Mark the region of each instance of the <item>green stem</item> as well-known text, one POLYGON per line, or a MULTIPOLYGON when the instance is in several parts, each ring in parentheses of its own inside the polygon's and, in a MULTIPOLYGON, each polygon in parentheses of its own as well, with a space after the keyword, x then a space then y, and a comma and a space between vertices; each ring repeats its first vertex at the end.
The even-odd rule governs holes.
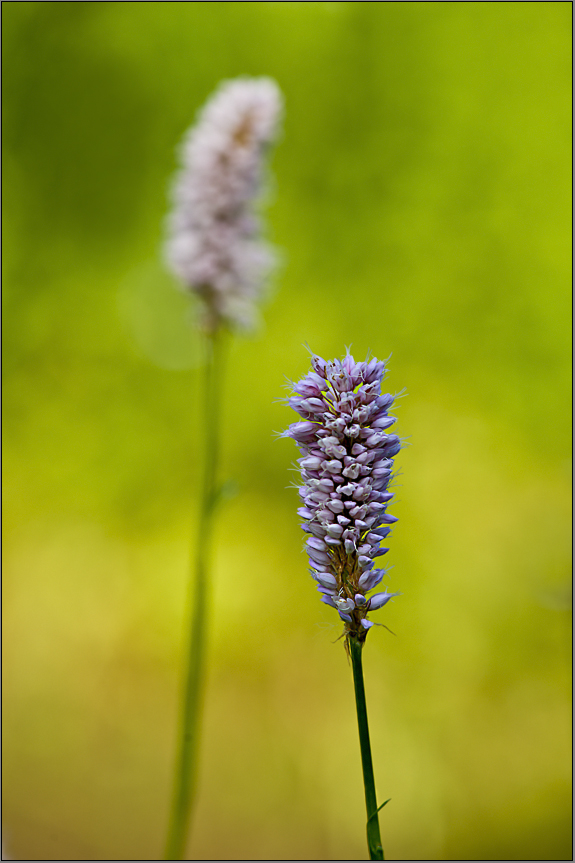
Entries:
POLYGON ((368 724, 362 664, 362 653, 363 643, 356 638, 348 635, 348 645, 352 664, 359 733, 367 815, 367 836, 370 860, 385 860, 381 842, 376 794, 368 724))
POLYGON ((206 336, 206 358, 204 370, 203 413, 200 422, 203 433, 203 476, 201 501, 199 514, 195 564, 192 572, 191 593, 192 612, 189 636, 187 664, 179 731, 179 747, 175 768, 172 803, 165 860, 183 860, 197 786, 198 756, 205 671, 206 613, 208 594, 208 581, 214 511, 217 500, 217 470, 219 450, 219 402, 224 334, 217 331, 206 336))

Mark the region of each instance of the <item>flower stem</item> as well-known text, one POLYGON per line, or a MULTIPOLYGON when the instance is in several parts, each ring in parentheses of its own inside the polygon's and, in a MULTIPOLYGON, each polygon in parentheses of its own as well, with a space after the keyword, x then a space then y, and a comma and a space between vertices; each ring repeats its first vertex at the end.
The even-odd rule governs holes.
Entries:
POLYGON ((190 602, 192 607, 187 660, 179 730, 179 747, 175 767, 172 803, 165 860, 183 860, 184 856, 197 786, 198 758, 205 671, 206 621, 212 529, 218 495, 216 482, 219 451, 219 400, 222 369, 224 333, 217 331, 207 334, 205 341, 206 355, 204 370, 203 415, 201 420, 203 435, 203 476, 200 508, 197 529, 196 555, 192 573, 190 602))
POLYGON ((362 764, 367 815, 367 837, 370 860, 385 860, 381 843, 376 793, 368 725, 362 663, 362 656, 363 642, 353 636, 348 636, 347 641, 352 664, 362 764))

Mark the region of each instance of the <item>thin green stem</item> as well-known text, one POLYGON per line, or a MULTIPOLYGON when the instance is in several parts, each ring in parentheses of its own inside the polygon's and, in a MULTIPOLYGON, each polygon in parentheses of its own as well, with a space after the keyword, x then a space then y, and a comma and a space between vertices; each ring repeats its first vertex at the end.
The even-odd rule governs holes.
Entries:
POLYGON ((201 499, 197 528, 196 555, 193 565, 190 600, 192 607, 187 660, 179 732, 179 746, 175 767, 172 803, 165 860, 183 860, 197 787, 198 758, 205 671, 206 622, 209 582, 209 571, 214 511, 217 501, 217 472, 219 452, 219 415, 224 333, 216 331, 206 337, 206 357, 204 369, 203 412, 200 422, 203 433, 203 473, 201 499))
POLYGON ((349 635, 347 641, 352 664, 361 754, 367 815, 367 837, 370 860, 385 860, 381 842, 372 758, 369 734, 362 662, 362 653, 363 643, 349 635))

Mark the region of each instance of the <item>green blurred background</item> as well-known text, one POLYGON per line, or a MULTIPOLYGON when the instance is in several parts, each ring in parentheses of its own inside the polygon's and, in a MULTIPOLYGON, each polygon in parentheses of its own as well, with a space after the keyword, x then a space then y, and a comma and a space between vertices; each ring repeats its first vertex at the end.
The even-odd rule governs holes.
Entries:
POLYGON ((400 402, 398 432, 414 444, 401 452, 389 586, 403 595, 377 615, 397 634, 372 630, 364 656, 379 799, 393 798, 380 819, 388 859, 570 859, 570 739, 570 3, 159 2, 4 2, 5 528, 4 827, 8 855, 24 859, 157 859, 165 837, 183 642, 185 600, 198 471, 198 350, 186 303, 161 265, 163 226, 177 143, 219 80, 241 74, 275 76, 286 97, 283 138, 274 153, 268 222, 271 239, 283 250, 283 266, 257 335, 233 343, 226 388, 223 470, 240 488, 219 514, 200 788, 191 859, 352 859, 365 857, 363 793, 350 673, 334 612, 321 604, 309 581, 289 469, 297 454, 293 443, 271 436, 296 418, 281 402, 285 375, 296 379, 310 368, 304 341, 323 357, 391 353, 389 387, 410 394, 400 402))

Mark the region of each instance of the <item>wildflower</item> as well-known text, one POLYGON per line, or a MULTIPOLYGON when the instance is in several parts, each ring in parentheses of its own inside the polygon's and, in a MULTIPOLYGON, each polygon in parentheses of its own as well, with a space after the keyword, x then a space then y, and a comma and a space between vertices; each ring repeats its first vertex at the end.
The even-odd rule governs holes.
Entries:
POLYGON ((195 126, 190 129, 183 143, 181 155, 183 166, 173 189, 173 210, 169 219, 169 235, 166 247, 167 263, 186 289, 200 295, 204 305, 206 330, 213 332, 221 326, 246 327, 253 322, 256 301, 276 260, 271 247, 263 241, 255 205, 261 189, 264 149, 275 138, 281 108, 281 94, 275 82, 268 78, 246 78, 225 81, 204 107, 195 126))
POLYGON ((323 602, 335 608, 346 625, 346 633, 363 642, 373 622, 368 619, 368 612, 382 607, 396 594, 385 591, 367 596, 384 578, 386 570, 374 568, 375 560, 390 550, 379 545, 389 534, 396 517, 386 512, 392 495, 388 490, 395 456, 400 448, 399 438, 388 430, 397 419, 387 413, 395 399, 391 394, 381 394, 381 383, 385 373, 385 363, 374 359, 356 363, 348 351, 344 359, 327 362, 316 355, 312 356, 312 370, 300 381, 292 385, 294 395, 286 401, 303 418, 289 427, 281 436, 294 438, 302 453, 299 463, 303 484, 299 489, 302 505, 298 511, 303 520, 302 527, 309 536, 305 544, 311 566, 310 572, 317 584, 323 602))

